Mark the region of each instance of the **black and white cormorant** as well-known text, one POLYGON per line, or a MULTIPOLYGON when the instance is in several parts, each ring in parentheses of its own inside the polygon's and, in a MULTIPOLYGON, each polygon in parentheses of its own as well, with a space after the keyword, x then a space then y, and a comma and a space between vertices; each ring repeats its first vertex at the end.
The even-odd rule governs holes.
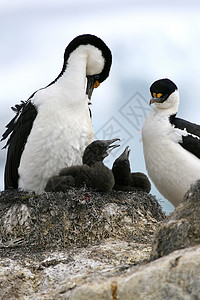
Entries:
POLYGON ((149 103, 154 105, 153 110, 149 113, 144 123, 142 130, 142 135, 144 155, 147 170, 149 176, 154 183, 159 192, 175 206, 177 206, 182 200, 184 195, 193 183, 198 179, 200 179, 200 126, 176 117, 178 111, 179 99, 178 87, 169 79, 162 79, 156 81, 151 85, 150 90, 152 98, 149 103))
POLYGON ((49 179, 46 186, 45 191, 49 192, 53 192, 62 191, 64 192, 72 187, 79 188, 85 186, 94 190, 104 192, 111 191, 114 184, 114 176, 111 170, 104 165, 103 162, 104 158, 108 156, 111 151, 120 145, 115 144, 111 145, 115 142, 120 139, 113 139, 111 140, 97 140, 88 145, 85 150, 83 156, 83 164, 64 168, 60 171, 58 176, 54 176, 49 179))
POLYGON ((6 127, 8 128, 3 135, 2 140, 8 138, 7 144, 8 148, 5 170, 5 189, 12 188, 19 188, 33 191, 40 193, 44 191, 48 178, 57 173, 64 167, 82 163, 82 157, 85 147, 93 141, 94 135, 88 104, 91 97, 93 88, 96 87, 108 77, 111 65, 112 59, 111 51, 101 39, 93 35, 87 34, 83 34, 73 39, 65 49, 63 69, 57 78, 47 86, 36 91, 27 101, 15 106, 14 108, 16 115, 6 127), (87 87, 85 87, 87 79, 87 87))
POLYGON ((140 172, 135 172, 131 173, 131 171, 129 159, 130 150, 128 146, 127 146, 121 155, 115 160, 113 164, 112 171, 114 175, 115 180, 115 184, 113 188, 114 190, 127 191, 139 191, 137 190, 144 191, 148 193, 149 193, 151 189, 151 185, 149 180, 147 176, 144 174, 140 172))

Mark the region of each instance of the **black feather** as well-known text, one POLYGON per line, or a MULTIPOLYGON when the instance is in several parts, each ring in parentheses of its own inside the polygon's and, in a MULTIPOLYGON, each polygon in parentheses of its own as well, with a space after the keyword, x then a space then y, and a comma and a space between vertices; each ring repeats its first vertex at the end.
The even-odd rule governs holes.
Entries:
POLYGON ((11 109, 17 112, 15 116, 6 126, 7 129, 3 135, 1 141, 9 138, 6 144, 3 148, 8 147, 7 157, 6 162, 4 178, 5 185, 5 189, 11 188, 18 189, 18 180, 19 176, 18 173, 18 169, 20 162, 21 156, 25 146, 28 137, 37 114, 37 111, 34 105, 30 101, 26 102, 21 101, 21 104, 17 105, 11 109))
POLYGON ((186 129, 188 135, 182 137, 182 142, 179 143, 182 147, 193 154, 198 158, 200 159, 200 125, 195 124, 185 120, 178 118, 176 118, 176 115, 172 115, 169 119, 171 124, 174 125, 175 128, 178 128, 182 130, 186 129))

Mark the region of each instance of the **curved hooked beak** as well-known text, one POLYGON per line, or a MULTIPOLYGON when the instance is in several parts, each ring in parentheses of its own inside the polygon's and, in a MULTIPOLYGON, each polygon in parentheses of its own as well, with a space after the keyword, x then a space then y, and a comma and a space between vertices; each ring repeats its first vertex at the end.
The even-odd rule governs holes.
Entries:
POLYGON ((88 74, 87 78, 87 82, 86 93, 88 96, 89 100, 91 99, 94 88, 96 88, 100 85, 99 80, 98 82, 95 78, 95 76, 91 75, 90 77, 88 74))
POLYGON ((164 95, 162 96, 158 96, 160 97, 154 96, 154 97, 150 99, 149 104, 150 105, 154 103, 162 103, 167 99, 168 95, 164 95))
POLYGON ((154 103, 162 103, 161 98, 153 97, 154 98, 150 99, 149 104, 150 105, 154 103))

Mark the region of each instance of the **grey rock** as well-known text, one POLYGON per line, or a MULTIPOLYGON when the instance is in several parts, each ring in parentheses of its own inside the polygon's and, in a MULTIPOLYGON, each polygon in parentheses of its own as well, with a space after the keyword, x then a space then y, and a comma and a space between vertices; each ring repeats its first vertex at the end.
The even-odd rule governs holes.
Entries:
MULTIPOLYGON (((41 299, 98 300, 102 299, 111 300, 141 300, 145 299, 152 300, 167 300, 171 299, 176 300, 194 300, 199 299, 200 291, 200 246, 176 251, 167 256, 146 264, 131 266, 127 268, 123 268, 108 261, 108 253, 106 253, 107 263, 97 256, 93 252, 97 246, 92 246, 85 249, 74 249, 73 255, 73 259, 69 257, 69 253, 64 251, 52 251, 43 253, 43 260, 38 261, 35 257, 20 261, 13 257, 13 259, 1 259, 0 266, 1 299, 41 299)), ((114 250, 112 241, 106 241, 100 248, 100 253, 105 248, 109 250, 113 248, 113 253, 116 249, 114 250)), ((118 252, 120 247, 118 245, 118 252)))
POLYGON ((200 244, 200 188, 200 179, 195 184, 191 186, 190 190, 186 193, 182 203, 178 206, 172 214, 166 218, 166 219, 160 226, 156 234, 153 244, 152 259, 156 259, 163 256, 168 254, 176 250, 200 244))
POLYGON ((84 189, 76 190, 71 190, 66 193, 46 193, 39 196, 33 193, 14 191, 1 192, 0 197, 0 292, 0 299, 20 299, 28 300, 33 299, 102 300, 147 300, 195 300, 200 299, 200 246, 198 240, 198 217, 199 213, 198 200, 200 193, 200 181, 186 194, 184 201, 171 216, 166 219, 155 197, 141 192, 122 192, 98 193, 84 189), (177 246, 185 249, 173 251, 177 246), (157 247, 161 242, 164 252, 161 253, 161 246, 157 247), (163 225, 166 233, 162 235, 162 231, 163 225), (188 247, 194 242, 194 247, 188 247), (159 255, 164 257, 156 259, 159 255), (166 256, 167 252, 172 252, 166 256))
POLYGON ((65 297, 59 299, 63 299, 77 300, 84 299, 103 299, 138 300, 167 300, 171 299, 176 300, 191 300, 200 299, 200 253, 200 248, 197 247, 174 252, 168 256, 147 264, 147 265, 129 269, 127 272, 119 277, 115 277, 104 281, 84 285, 76 289, 72 292, 65 294, 65 297))
MULTIPOLYGON (((65 193, 45 193, 41 195, 13 190, 1 192, 0 197, 0 275, 1 295, 2 299, 54 299, 65 298, 66 293, 72 293, 83 285, 92 282, 107 281, 110 277, 118 276, 139 263, 144 263, 150 259, 152 237, 164 215, 155 197, 143 192, 122 192, 98 193, 84 189, 77 190, 73 189, 65 193)), ((110 295, 110 291, 106 295, 110 295)))

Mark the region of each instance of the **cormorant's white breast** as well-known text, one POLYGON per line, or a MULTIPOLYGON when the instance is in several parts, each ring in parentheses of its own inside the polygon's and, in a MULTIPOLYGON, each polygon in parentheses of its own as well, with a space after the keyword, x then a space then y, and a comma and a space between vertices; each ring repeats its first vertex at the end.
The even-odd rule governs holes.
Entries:
POLYGON ((155 104, 152 110, 148 115, 143 126, 142 133, 144 156, 147 170, 150 177, 161 194, 175 206, 177 206, 182 200, 184 195, 190 187, 190 185, 200 178, 200 126, 176 117, 178 111, 179 99, 178 87, 169 79, 162 79, 154 82, 150 88, 152 99, 150 100, 150 104, 155 104))
POLYGON ((2 140, 8 138, 7 144, 8 148, 5 170, 5 189, 12 188, 20 188, 28 190, 32 190, 39 193, 44 190, 48 178, 58 173, 61 168, 81 163, 83 151, 88 144, 93 140, 94 134, 88 106, 88 102, 92 94, 93 88, 96 87, 108 77, 112 60, 111 51, 101 39, 93 35, 87 34, 79 36, 72 40, 65 50, 63 67, 61 72, 57 78, 46 87, 38 90, 25 102, 15 106, 16 115, 7 126, 7 129, 3 135, 2 140))

